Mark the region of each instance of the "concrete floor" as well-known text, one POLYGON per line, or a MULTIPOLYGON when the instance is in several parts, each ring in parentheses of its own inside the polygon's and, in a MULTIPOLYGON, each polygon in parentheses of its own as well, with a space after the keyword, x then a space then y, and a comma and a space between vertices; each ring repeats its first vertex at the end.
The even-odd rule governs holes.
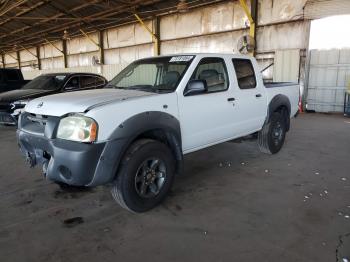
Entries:
POLYGON ((306 114, 293 120, 291 131, 288 135, 285 146, 279 154, 271 156, 260 154, 254 142, 226 143, 186 156, 186 173, 178 178, 169 197, 161 206, 145 214, 132 214, 122 209, 113 202, 108 189, 103 187, 81 192, 63 192, 56 185, 42 179, 39 169, 29 170, 17 150, 14 128, 0 128, 0 261, 46 261, 212 261, 319 261, 341 261, 345 257, 350 258, 350 175, 350 120, 338 115, 306 114), (84 223, 72 227, 64 226, 63 220, 77 216, 83 217, 84 223))

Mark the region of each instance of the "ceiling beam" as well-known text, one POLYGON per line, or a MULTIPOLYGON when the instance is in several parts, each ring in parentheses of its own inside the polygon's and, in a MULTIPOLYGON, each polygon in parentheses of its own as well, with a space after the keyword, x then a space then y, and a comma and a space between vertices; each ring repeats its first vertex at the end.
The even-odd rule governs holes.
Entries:
POLYGON ((29 1, 27 0, 22 0, 18 1, 11 1, 12 3, 14 2, 14 4, 10 5, 7 9, 5 7, 5 10, 0 12, 0 17, 5 15, 9 12, 27 2, 29 1))
MULTIPOLYGON (((21 34, 26 30, 36 27, 41 24, 49 22, 58 18, 65 15, 65 13, 61 12, 51 17, 47 17, 47 18, 35 23, 30 26, 26 26, 13 31, 10 33, 5 35, 1 35, 0 38, 1 39, 2 39, 9 36, 15 35, 19 33, 21 34)), ((72 11, 75 11, 86 7, 94 3, 101 1, 102 0, 95 0, 87 2, 86 2, 83 4, 81 4, 73 8, 72 7, 72 11)))
POLYGON ((0 22, 0 26, 1 26, 13 20, 14 19, 15 19, 22 15, 34 10, 50 1, 51 0, 45 0, 47 1, 42 1, 38 3, 33 5, 27 9, 22 11, 15 14, 16 15, 8 18, 7 18, 0 22))
MULTIPOLYGON (((20 37, 18 37, 13 41, 8 41, 9 44, 13 44, 16 43, 20 40, 24 39, 29 40, 35 38, 35 36, 40 35, 47 33, 53 33, 66 29, 73 27, 79 27, 79 23, 75 22, 67 22, 69 23, 65 23, 58 25, 42 30, 37 31, 20 37)), ((93 15, 86 17, 92 20, 93 21, 97 20, 100 18, 104 18, 119 14, 128 11, 130 11, 130 7, 121 8, 119 5, 118 7, 112 8, 107 11, 106 10, 96 13, 93 15)), ((135 0, 133 4, 136 5, 141 3, 143 4, 147 4, 147 2, 153 2, 151 3, 155 2, 150 0, 149 1, 141 0, 135 0)), ((18 42, 20 43, 22 44, 24 42, 18 42)))

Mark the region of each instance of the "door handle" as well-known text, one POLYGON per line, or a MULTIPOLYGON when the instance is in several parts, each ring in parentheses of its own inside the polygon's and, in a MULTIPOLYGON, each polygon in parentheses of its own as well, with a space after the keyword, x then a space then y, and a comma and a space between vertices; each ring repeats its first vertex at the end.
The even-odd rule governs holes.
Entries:
POLYGON ((261 96, 263 95, 259 94, 254 95, 258 98, 263 97, 261 96))
POLYGON ((232 97, 227 99, 228 102, 231 102, 235 101, 235 98, 232 97))

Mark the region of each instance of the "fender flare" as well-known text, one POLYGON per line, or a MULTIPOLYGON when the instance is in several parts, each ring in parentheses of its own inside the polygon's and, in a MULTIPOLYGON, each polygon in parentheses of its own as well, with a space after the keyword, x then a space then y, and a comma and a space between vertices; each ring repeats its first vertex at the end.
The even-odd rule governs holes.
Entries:
POLYGON ((94 179, 93 184, 104 184, 108 182, 112 182, 114 180, 120 165, 120 163, 130 145, 141 135, 151 131, 161 131, 162 136, 162 141, 166 141, 174 155, 176 162, 176 174, 182 173, 183 169, 183 160, 181 136, 180 122, 177 118, 167 113, 158 111, 148 111, 150 112, 145 112, 135 115, 124 121, 114 130, 108 139, 107 145, 103 154, 105 160, 108 159, 108 166, 102 166, 98 168, 100 175, 94 179), (106 170, 107 168, 108 172, 102 172, 106 170))
POLYGON ((284 107, 288 110, 284 110, 283 113, 284 114, 285 114, 286 123, 287 127, 287 131, 289 131, 290 127, 290 120, 291 108, 291 104, 289 99, 286 95, 280 94, 278 94, 271 100, 268 106, 268 112, 266 120, 267 123, 270 119, 272 114, 281 107, 284 107))

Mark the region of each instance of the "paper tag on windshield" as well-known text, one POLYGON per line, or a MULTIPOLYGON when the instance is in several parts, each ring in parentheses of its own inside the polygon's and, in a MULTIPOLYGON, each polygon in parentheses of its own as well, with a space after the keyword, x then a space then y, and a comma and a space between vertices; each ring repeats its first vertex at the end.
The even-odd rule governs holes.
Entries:
POLYGON ((186 62, 190 61, 193 57, 194 56, 174 56, 176 57, 172 57, 169 62, 186 62))

